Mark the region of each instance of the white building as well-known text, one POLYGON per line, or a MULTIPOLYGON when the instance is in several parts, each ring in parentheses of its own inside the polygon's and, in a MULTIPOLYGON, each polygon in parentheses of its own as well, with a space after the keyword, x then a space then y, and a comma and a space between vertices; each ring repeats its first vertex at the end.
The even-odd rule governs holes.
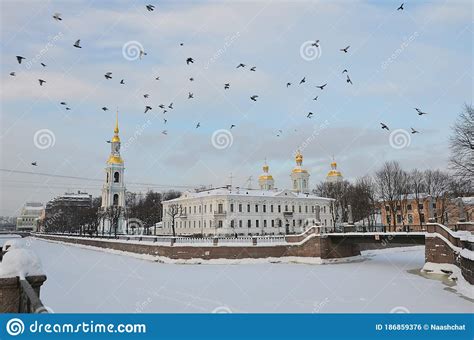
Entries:
POLYGON ((299 233, 316 224, 324 226, 333 226, 331 210, 333 199, 319 197, 308 193, 309 181, 309 173, 302 168, 302 155, 298 152, 296 156, 297 167, 291 173, 293 190, 279 190, 274 188, 274 179, 269 173, 269 167, 265 164, 263 168, 264 174, 259 179, 260 189, 250 189, 227 186, 219 188, 184 193, 181 197, 163 202, 163 233, 168 234, 173 234, 173 224, 177 235, 189 235, 198 234, 207 236, 216 235, 274 235, 292 233, 299 233))
POLYGON ((126 231, 125 208, 125 192, 126 190, 124 182, 124 162, 120 155, 120 142, 118 120, 118 111, 117 113, 116 122, 114 131, 114 135, 110 142, 111 146, 111 153, 107 161, 105 170, 106 180, 102 190, 102 199, 101 212, 108 217, 102 220, 99 227, 99 233, 104 234, 122 234, 126 231), (117 215, 114 211, 119 213, 117 215), (116 221, 113 220, 115 216, 116 221), (117 230, 114 229, 116 225, 117 230))
POLYGON ((43 212, 44 208, 42 203, 36 202, 26 202, 24 206, 21 211, 20 217, 17 217, 16 226, 16 231, 37 231, 37 222, 39 218, 43 212))

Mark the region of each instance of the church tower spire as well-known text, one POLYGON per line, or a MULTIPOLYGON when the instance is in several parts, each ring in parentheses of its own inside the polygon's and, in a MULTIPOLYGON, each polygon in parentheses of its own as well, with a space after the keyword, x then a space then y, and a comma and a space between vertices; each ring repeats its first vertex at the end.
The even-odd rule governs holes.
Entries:
POLYGON ((105 219, 101 222, 100 231, 104 234, 124 234, 126 225, 125 218, 125 193, 126 189, 124 183, 124 162, 120 154, 120 148, 121 144, 119 135, 118 110, 117 110, 114 130, 114 134, 110 142, 111 146, 111 151, 107 161, 105 170, 106 174, 106 180, 102 189, 102 202, 101 209, 103 213, 108 214, 113 218, 105 219))
POLYGON ((261 190, 273 190, 274 188, 274 181, 273 177, 269 173, 269 167, 266 162, 266 159, 262 168, 263 170, 263 174, 259 176, 259 185, 261 190))

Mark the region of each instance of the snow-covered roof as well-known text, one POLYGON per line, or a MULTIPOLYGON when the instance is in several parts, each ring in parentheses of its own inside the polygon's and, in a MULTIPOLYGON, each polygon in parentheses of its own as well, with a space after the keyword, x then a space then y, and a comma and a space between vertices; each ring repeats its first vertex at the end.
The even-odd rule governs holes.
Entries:
POLYGON ((474 205, 474 197, 462 197, 461 199, 464 205, 474 205))
POLYGON ((180 201, 186 199, 204 198, 205 197, 215 196, 260 197, 262 198, 267 197, 286 197, 290 198, 313 199, 326 200, 330 201, 334 199, 322 197, 310 194, 298 193, 286 189, 278 190, 279 189, 271 190, 263 190, 255 189, 239 188, 221 187, 217 188, 199 191, 186 191, 178 198, 167 201, 165 202, 180 201))

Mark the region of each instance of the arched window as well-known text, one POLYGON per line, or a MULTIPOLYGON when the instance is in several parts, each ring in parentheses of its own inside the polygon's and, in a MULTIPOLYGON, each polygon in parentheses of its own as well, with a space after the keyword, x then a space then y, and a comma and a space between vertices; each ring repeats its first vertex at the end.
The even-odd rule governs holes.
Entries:
POLYGON ((114 194, 113 199, 113 205, 116 206, 118 205, 119 196, 118 194, 114 194))
POLYGON ((114 175, 114 182, 117 183, 119 182, 119 176, 120 178, 119 172, 115 172, 114 175))
POLYGON ((297 187, 297 182, 295 179, 293 184, 294 188, 295 190, 297 187))
POLYGON ((107 174, 106 179, 106 183, 110 182, 109 181, 109 174, 108 172, 107 172, 106 176, 107 174))

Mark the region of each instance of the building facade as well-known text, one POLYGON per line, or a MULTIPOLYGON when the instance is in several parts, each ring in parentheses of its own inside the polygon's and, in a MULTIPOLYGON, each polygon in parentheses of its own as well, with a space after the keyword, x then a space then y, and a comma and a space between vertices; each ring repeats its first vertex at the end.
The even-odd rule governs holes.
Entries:
POLYGON ((120 154, 120 146, 121 144, 119 135, 118 112, 117 113, 116 122, 114 130, 114 135, 110 141, 111 147, 111 152, 106 163, 105 174, 105 182, 102 189, 102 201, 100 211, 102 218, 99 227, 99 233, 104 234, 123 234, 126 229, 126 221, 125 216, 126 212, 125 199, 125 194, 126 188, 124 182, 124 162, 120 154))
POLYGON ((176 235, 231 236, 278 235, 300 233, 312 226, 317 225, 328 227, 333 226, 331 210, 333 199, 320 197, 309 194, 309 172, 302 168, 303 156, 297 151, 296 160, 296 166, 291 173, 291 184, 292 190, 274 188, 274 178, 269 174, 269 168, 266 163, 263 167, 264 172, 259 178, 260 189, 241 188, 229 186, 218 188, 185 192, 181 197, 163 202, 163 220, 162 229, 164 234, 173 235, 173 228, 176 235))
POLYGON ((17 217, 16 224, 16 230, 19 231, 33 231, 33 232, 37 231, 38 220, 43 212, 44 208, 42 203, 38 202, 26 202, 24 206, 21 211, 20 216, 17 217))

